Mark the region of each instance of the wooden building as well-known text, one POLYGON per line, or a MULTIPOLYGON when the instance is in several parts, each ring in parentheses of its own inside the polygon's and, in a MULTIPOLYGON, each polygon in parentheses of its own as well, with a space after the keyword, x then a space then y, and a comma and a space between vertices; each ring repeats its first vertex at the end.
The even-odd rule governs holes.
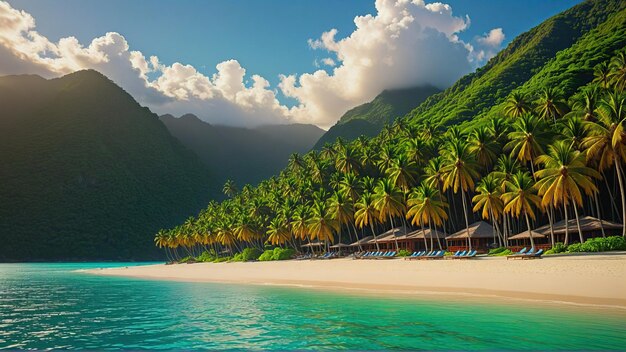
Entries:
POLYGON ((479 253, 488 253, 490 246, 494 241, 494 228, 489 224, 483 221, 479 221, 470 225, 468 229, 463 229, 445 238, 447 245, 448 251, 453 252, 460 250, 469 250, 468 241, 468 232, 472 245, 472 249, 476 250, 479 253))

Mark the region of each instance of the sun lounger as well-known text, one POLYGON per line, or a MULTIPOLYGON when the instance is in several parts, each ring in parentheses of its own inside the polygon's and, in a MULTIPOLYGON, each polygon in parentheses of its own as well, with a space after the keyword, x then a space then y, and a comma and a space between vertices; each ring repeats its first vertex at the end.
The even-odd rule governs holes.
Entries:
POLYGON ((417 251, 419 252, 415 252, 411 255, 407 257, 405 257, 405 259, 412 260, 417 259, 421 256, 425 254, 425 251, 417 251))
POLYGON ((395 257, 396 253, 395 251, 391 251, 384 254, 384 255, 379 257, 379 259, 390 259, 395 257))
POLYGON ((439 259, 444 257, 445 253, 446 252, 442 250, 440 251, 435 251, 426 256, 420 257, 420 259, 439 259))
POLYGON ((467 259, 472 258, 476 256, 477 252, 476 250, 473 250, 468 253, 462 256, 459 256, 459 259, 467 259))
POLYGON ((454 259, 458 259, 462 257, 467 254, 467 251, 465 250, 461 251, 458 251, 453 255, 447 258, 454 259))
POLYGON ((537 252, 528 254, 528 253, 525 254, 521 256, 521 259, 532 259, 541 258, 543 253, 543 249, 539 249, 537 252))
MULTIPOLYGON (((526 254, 527 249, 525 246, 523 249, 518 252, 507 256, 507 260, 511 258, 516 258, 526 254)), ((532 248, 531 251, 533 250, 532 248)))

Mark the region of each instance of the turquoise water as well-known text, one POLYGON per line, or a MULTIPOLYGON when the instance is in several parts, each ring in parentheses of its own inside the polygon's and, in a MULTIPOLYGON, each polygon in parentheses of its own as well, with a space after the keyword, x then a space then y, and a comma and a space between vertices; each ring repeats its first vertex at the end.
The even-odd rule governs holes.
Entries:
POLYGON ((0 264, 0 348, 39 349, 197 349, 202 348, 225 349, 395 349, 462 350, 469 349, 590 350, 623 350, 626 346, 626 314, 569 305, 552 306, 520 301, 511 303, 431 299, 397 299, 338 294, 297 288, 155 281, 90 275, 73 271, 77 269, 137 264, 84 263, 78 264, 0 264))

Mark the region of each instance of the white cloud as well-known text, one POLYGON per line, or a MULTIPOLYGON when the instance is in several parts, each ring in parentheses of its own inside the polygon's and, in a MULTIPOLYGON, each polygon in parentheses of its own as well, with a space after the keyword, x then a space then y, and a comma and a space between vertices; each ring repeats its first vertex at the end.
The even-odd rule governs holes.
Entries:
POLYGON ((274 89, 265 78, 252 74, 248 83, 246 70, 235 59, 216 64, 216 73, 210 77, 198 71, 195 67, 176 62, 166 66, 155 56, 146 57, 143 53, 131 50, 129 44, 120 33, 111 32, 94 39, 86 47, 73 37, 63 38, 54 43, 36 31, 35 20, 30 14, 13 8, 7 3, 0 0, 0 75, 7 74, 34 73, 47 77, 55 77, 78 70, 90 68, 100 71, 129 92, 141 103, 160 113, 181 114, 191 112, 210 122, 234 125, 255 125, 271 123, 306 122, 329 128, 347 109, 370 100, 384 89, 430 84, 444 88, 496 52, 504 39, 502 29, 498 28, 475 40, 475 47, 460 40, 457 35, 469 26, 469 17, 455 17, 449 5, 438 3, 427 4, 420 0, 376 0, 376 14, 355 17, 356 30, 343 39, 337 39, 338 31, 333 28, 308 42, 311 49, 327 51, 332 55, 315 62, 315 66, 325 65, 329 71, 322 70, 298 75, 281 75, 278 87, 284 95, 296 99, 298 104, 290 109, 279 102, 274 89))

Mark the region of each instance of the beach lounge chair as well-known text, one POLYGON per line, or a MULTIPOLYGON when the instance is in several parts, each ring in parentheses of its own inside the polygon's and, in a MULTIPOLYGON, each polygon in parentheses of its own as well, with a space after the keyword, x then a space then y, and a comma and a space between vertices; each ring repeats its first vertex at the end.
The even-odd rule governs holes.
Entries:
POLYGON ((514 258, 519 257, 525 254, 526 254, 527 249, 525 246, 523 249, 518 252, 512 254, 507 256, 507 260, 511 258, 514 258))
POLYGON ((391 251, 386 253, 384 253, 386 254, 380 257, 382 259, 390 259, 395 257, 396 253, 395 251, 391 251))
POLYGON ((405 258, 405 259, 412 260, 417 259, 424 254, 425 254, 425 251, 419 251, 415 252, 411 255, 405 258))
POLYGON ((448 258, 452 259, 458 259, 464 256, 468 252, 465 250, 461 251, 458 251, 453 255, 448 258))
POLYGON ((476 256, 477 252, 476 250, 473 250, 462 256, 459 256, 459 259, 467 259, 472 258, 476 256))
POLYGON ((445 254, 445 251, 441 250, 442 251, 434 251, 425 256, 420 257, 420 259, 436 259, 443 258, 445 254))
POLYGON ((539 249, 537 252, 533 253, 527 253, 521 256, 521 259, 532 259, 541 258, 543 253, 543 249, 539 249))

